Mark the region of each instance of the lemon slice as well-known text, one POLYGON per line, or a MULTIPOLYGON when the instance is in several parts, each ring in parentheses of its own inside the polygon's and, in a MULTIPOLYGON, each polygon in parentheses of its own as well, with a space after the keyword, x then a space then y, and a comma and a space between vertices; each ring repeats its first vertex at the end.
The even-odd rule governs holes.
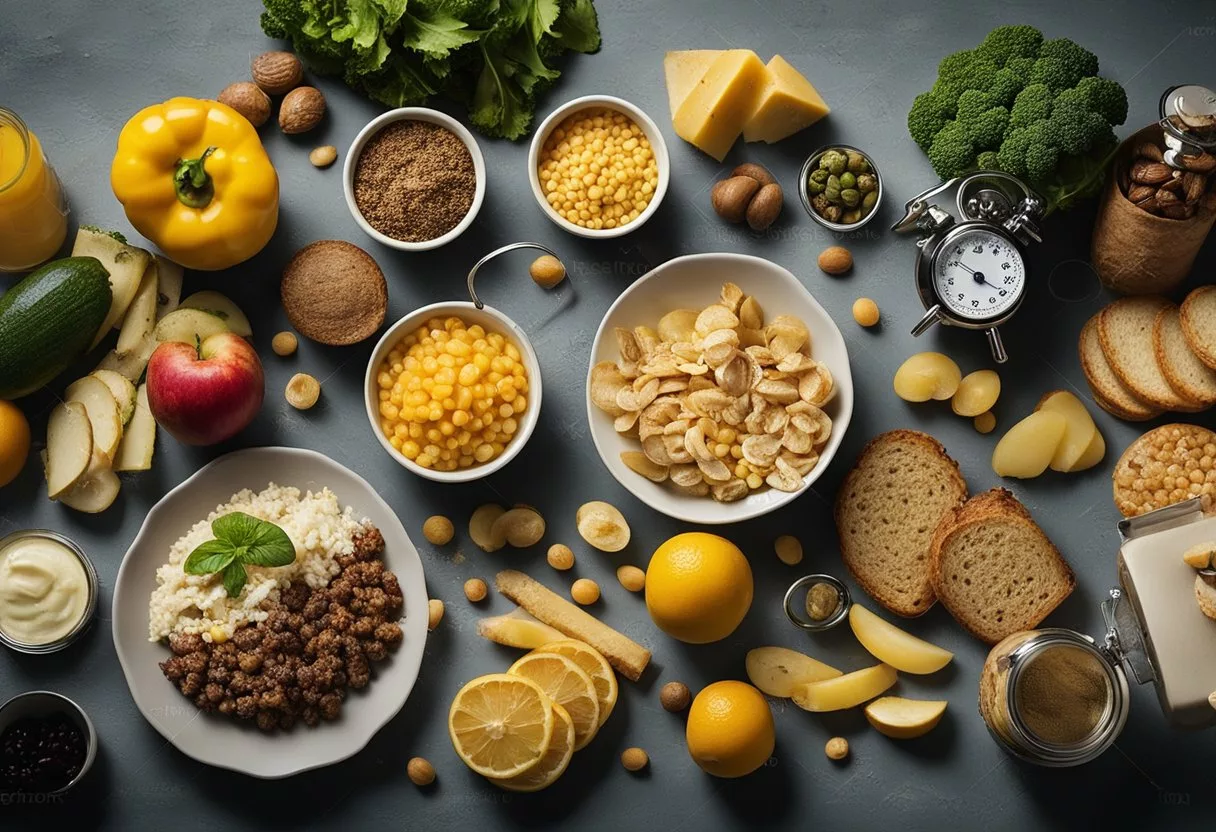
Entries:
POLYGON ((517 792, 534 792, 542 790, 553 783, 564 773, 574 753, 575 737, 574 723, 565 708, 554 702, 553 709, 555 718, 552 739, 548 750, 539 763, 523 773, 512 778, 498 779, 491 778, 491 782, 504 789, 517 792))
POLYGON ((554 653, 571 659, 590 677, 594 685, 600 709, 599 724, 603 725, 614 708, 618 697, 618 684, 615 674, 610 665, 603 655, 586 643, 575 639, 563 639, 542 645, 535 652, 554 653))
POLYGON ((539 684, 522 675, 492 674, 471 680, 456 694, 449 712, 449 734, 457 754, 473 771, 490 778, 514 777, 527 771, 540 763, 550 747, 555 721, 551 699, 539 684))
POLYGON ((572 659, 553 653, 532 652, 520 659, 510 667, 508 673, 529 679, 538 684, 552 701, 563 706, 571 718, 575 728, 575 751, 585 747, 598 731, 600 710, 594 684, 589 676, 572 659))

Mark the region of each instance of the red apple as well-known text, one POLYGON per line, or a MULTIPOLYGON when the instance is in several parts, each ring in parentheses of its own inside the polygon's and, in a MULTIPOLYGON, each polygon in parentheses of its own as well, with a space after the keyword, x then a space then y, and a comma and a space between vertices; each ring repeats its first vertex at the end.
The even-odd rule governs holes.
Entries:
POLYGON ((193 445, 212 445, 234 436, 253 420, 261 408, 264 396, 264 373, 258 354, 247 341, 232 332, 211 335, 198 346, 182 342, 163 342, 154 350, 147 367, 147 390, 149 406, 156 422, 182 443, 193 445))

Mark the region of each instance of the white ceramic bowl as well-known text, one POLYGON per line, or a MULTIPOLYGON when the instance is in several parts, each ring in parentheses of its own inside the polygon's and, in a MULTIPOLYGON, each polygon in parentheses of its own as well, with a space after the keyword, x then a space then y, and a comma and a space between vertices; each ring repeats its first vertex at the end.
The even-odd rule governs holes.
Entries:
POLYGON ((237 451, 212 461, 166 495, 152 508, 123 560, 114 586, 112 612, 113 641, 131 694, 140 712, 171 745, 200 762, 266 779, 281 778, 344 760, 361 750, 382 727, 402 709, 418 676, 426 637, 428 597, 421 559, 396 515, 366 480, 320 453, 303 449, 268 447, 237 451), (166 646, 148 640, 148 607, 158 567, 165 563, 171 546, 191 527, 242 488, 263 490, 269 482, 310 491, 330 487, 341 505, 353 507, 355 516, 368 518, 382 533, 385 543, 384 563, 398 577, 404 597, 403 642, 386 661, 374 665, 372 682, 362 690, 349 692, 338 720, 311 727, 299 724, 292 731, 269 735, 224 716, 200 712, 162 673, 157 665, 172 655, 166 646))
POLYGON ((845 340, 827 312, 788 270, 763 258, 733 253, 706 253, 675 258, 650 271, 621 294, 600 323, 591 352, 591 366, 603 361, 616 361, 620 356, 613 332, 615 327, 656 326, 661 315, 678 308, 702 308, 718 301, 722 283, 735 282, 745 294, 755 296, 768 319, 779 313, 803 319, 811 334, 813 358, 825 363, 833 375, 837 393, 825 408, 833 423, 832 433, 816 465, 797 492, 784 492, 766 487, 732 503, 720 503, 708 497, 695 497, 677 492, 670 485, 653 482, 627 468, 620 458, 621 451, 640 450, 639 442, 615 432, 612 417, 592 404, 588 372, 586 400, 591 435, 601 459, 615 478, 645 504, 666 515, 691 523, 711 525, 738 523, 770 512, 798 497, 820 477, 839 448, 849 424, 853 407, 853 386, 845 340))
POLYGON ((663 136, 656 124, 644 111, 627 101, 613 96, 601 95, 589 95, 574 99, 556 109, 539 125, 533 137, 528 154, 528 174, 533 194, 546 217, 564 230, 579 236, 595 239, 615 238, 629 233, 640 227, 656 212, 666 193, 670 177, 670 160, 663 136), (578 111, 594 107, 609 108, 624 114, 645 131, 658 167, 658 185, 645 210, 631 223, 610 229, 589 229, 574 224, 557 214, 545 199, 538 175, 538 159, 546 138, 561 121, 578 111))
POLYGON ((374 348, 365 373, 365 399, 366 413, 373 433, 386 452, 403 467, 420 476, 437 482, 454 483, 478 480, 499 470, 510 462, 522 449, 532 434, 538 421, 542 400, 542 382, 540 364, 531 342, 521 327, 503 313, 487 305, 479 309, 470 301, 436 303, 422 307, 400 319, 386 331, 374 348), (487 462, 449 472, 425 468, 410 460, 392 445, 381 429, 377 377, 381 363, 399 341, 430 318, 460 317, 468 325, 480 324, 487 332, 498 331, 516 345, 524 362, 528 377, 527 408, 519 419, 516 433, 499 456, 487 462))
POLYGON ((86 747, 86 756, 79 772, 70 782, 49 794, 55 796, 62 795, 79 783, 88 773, 96 758, 99 742, 94 724, 80 705, 68 697, 52 691, 36 690, 14 696, 0 705, 0 735, 15 721, 28 717, 41 717, 61 713, 66 715, 84 735, 86 747))
POLYGON ((486 170, 483 156, 473 134, 458 121, 445 113, 428 108, 408 107, 388 111, 369 122, 358 134, 348 149, 343 168, 343 188, 346 203, 354 219, 364 232, 382 244, 403 251, 423 251, 437 248, 457 238, 472 224, 483 203, 486 187, 486 170), (370 225, 359 210, 354 193, 355 170, 364 147, 371 137, 387 125, 401 120, 410 120, 432 123, 446 128, 462 140, 471 155, 475 171, 476 181, 474 197, 468 212, 460 222, 445 234, 430 240, 410 242, 395 239, 378 231, 370 225))

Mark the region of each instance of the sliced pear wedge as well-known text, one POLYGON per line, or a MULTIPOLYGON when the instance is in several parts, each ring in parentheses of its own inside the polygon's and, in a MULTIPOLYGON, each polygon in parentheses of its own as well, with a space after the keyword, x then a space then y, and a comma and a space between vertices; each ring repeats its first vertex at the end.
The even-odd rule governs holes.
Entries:
POLYGON ((877 697, 897 682, 897 671, 889 665, 881 664, 827 680, 799 685, 790 698, 802 709, 813 712, 827 712, 852 708, 877 697))
POLYGON ((119 406, 109 388, 105 383, 94 376, 86 376, 71 384, 65 392, 64 399, 68 402, 81 402, 85 407, 91 424, 94 449, 99 450, 109 459, 113 458, 122 435, 122 421, 119 406))
POLYGON ((119 408, 121 422, 124 426, 128 424, 133 416, 136 404, 137 391, 133 382, 125 376, 113 370, 99 369, 90 374, 107 385, 119 408))
POLYGON ((953 653, 912 635, 881 618, 869 610, 855 603, 849 610, 849 621, 854 634, 865 649, 880 661, 900 671, 915 674, 927 674, 935 672, 946 666, 953 658, 953 653))
POLYGON ((521 608, 516 608, 513 612, 499 616, 480 619, 477 624, 477 632, 479 636, 502 645, 524 649, 535 649, 550 643, 565 640, 566 636, 554 628, 539 621, 521 608))
POLYGON ((44 465, 50 499, 55 500, 74 487, 86 475, 93 452, 93 439, 91 423, 85 406, 79 402, 67 402, 56 406, 51 412, 48 424, 47 449, 44 455, 44 465))
POLYGON ((745 662, 747 675, 752 684, 767 695, 788 699, 800 685, 821 681, 841 676, 841 671, 800 652, 781 647, 770 646, 751 649, 747 654, 745 662))
POLYGON ((899 697, 885 696, 870 702, 865 709, 866 718, 875 729, 886 736, 896 739, 913 739, 924 735, 934 728, 942 719, 948 703, 943 700, 916 700, 899 697))
POLYGON ((139 386, 133 415, 125 430, 114 459, 113 470, 117 472, 142 471, 151 469, 154 452, 157 425, 150 411, 147 396, 147 385, 139 386))
POLYGON ((121 487, 121 482, 112 470, 109 458, 95 447, 86 475, 68 491, 58 498, 61 503, 77 511, 93 514, 102 512, 109 508, 116 499, 121 487))

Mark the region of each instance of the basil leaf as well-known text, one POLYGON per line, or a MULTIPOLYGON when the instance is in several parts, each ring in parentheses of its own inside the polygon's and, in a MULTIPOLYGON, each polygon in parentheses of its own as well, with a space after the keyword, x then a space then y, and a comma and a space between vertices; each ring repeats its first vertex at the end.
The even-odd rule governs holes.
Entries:
POLYGON ((211 574, 223 570, 237 558, 237 551, 226 541, 217 539, 205 542, 193 550, 186 560, 183 565, 183 571, 188 574, 199 575, 211 574))
POLYGON ((260 520, 261 524, 253 541, 249 543, 246 549, 240 557, 241 561, 251 565, 269 567, 285 566, 293 562, 296 557, 295 547, 288 535, 278 525, 260 520))
POLYGON ((264 521, 242 512, 233 512, 217 518, 212 523, 212 531, 218 539, 226 540, 234 546, 248 546, 254 541, 260 528, 264 521))
POLYGON ((235 597, 239 596, 247 581, 247 574, 243 565, 238 561, 233 561, 225 567, 222 577, 225 589, 229 597, 235 597))

